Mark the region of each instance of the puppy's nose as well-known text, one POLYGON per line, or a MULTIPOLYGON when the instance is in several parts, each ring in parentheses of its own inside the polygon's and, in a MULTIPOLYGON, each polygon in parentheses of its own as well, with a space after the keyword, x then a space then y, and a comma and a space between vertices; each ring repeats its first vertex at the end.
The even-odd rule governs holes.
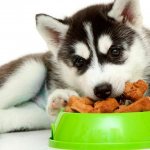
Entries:
POLYGON ((103 83, 105 84, 101 84, 95 87, 94 92, 94 93, 96 96, 96 97, 104 99, 110 96, 111 94, 112 88, 111 84, 107 83, 103 83))

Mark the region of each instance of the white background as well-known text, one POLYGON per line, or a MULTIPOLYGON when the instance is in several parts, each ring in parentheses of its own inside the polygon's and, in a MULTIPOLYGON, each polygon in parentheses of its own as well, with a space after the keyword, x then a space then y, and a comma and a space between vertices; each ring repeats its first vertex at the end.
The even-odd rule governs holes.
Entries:
MULTIPOLYGON (((13 59, 29 53, 33 53, 45 51, 47 48, 45 43, 36 30, 35 21, 35 14, 40 13, 46 13, 50 15, 58 18, 62 18, 65 16, 69 16, 79 9, 89 5, 91 4, 95 4, 103 2, 108 2, 112 0, 0 0, 0 65, 1 65, 13 59)), ((144 24, 149 27, 150 27, 150 16, 149 18, 150 10, 150 0, 141 0, 141 7, 144 18, 144 24)))

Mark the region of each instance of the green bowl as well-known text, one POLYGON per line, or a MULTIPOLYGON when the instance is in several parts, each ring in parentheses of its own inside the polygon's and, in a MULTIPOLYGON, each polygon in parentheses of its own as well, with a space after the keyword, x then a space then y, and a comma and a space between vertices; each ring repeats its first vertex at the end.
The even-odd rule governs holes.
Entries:
POLYGON ((99 149, 104 150, 118 150, 123 149, 127 150, 132 149, 145 149, 150 148, 150 112, 123 113, 100 114, 75 113, 71 113, 61 112, 58 117, 56 121, 52 126, 52 135, 49 141, 49 146, 54 148, 61 149, 66 149, 97 150, 99 149))

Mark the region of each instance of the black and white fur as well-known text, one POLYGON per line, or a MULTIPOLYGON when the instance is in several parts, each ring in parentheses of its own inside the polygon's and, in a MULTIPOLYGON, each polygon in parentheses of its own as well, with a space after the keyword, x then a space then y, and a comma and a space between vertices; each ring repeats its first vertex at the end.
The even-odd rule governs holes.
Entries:
POLYGON ((56 19, 50 16, 43 14, 37 14, 36 19, 37 29, 47 43, 49 51, 47 53, 30 55, 20 58, 5 65, 0 68, 0 133, 16 130, 27 129, 36 129, 49 128, 49 121, 54 121, 59 111, 63 106, 64 100, 68 100, 70 96, 75 95, 87 96, 95 100, 97 100, 101 95, 96 96, 94 89, 100 85, 105 84, 109 84, 111 88, 109 92, 109 96, 114 97, 121 95, 124 89, 125 82, 130 81, 135 81, 139 79, 146 79, 149 83, 150 69, 149 71, 150 39, 150 32, 142 26, 142 17, 140 11, 138 0, 116 0, 112 3, 107 5, 97 5, 86 8, 78 12, 71 17, 65 18, 64 20, 56 19))

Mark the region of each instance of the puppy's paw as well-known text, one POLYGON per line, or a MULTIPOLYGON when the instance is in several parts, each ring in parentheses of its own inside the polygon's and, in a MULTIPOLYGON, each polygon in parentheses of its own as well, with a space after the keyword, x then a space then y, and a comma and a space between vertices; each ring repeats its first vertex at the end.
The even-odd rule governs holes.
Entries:
POLYGON ((59 89, 55 90, 48 98, 47 109, 48 114, 51 116, 57 116, 58 112, 63 108, 71 96, 79 96, 78 93, 72 90, 66 89, 59 89))

